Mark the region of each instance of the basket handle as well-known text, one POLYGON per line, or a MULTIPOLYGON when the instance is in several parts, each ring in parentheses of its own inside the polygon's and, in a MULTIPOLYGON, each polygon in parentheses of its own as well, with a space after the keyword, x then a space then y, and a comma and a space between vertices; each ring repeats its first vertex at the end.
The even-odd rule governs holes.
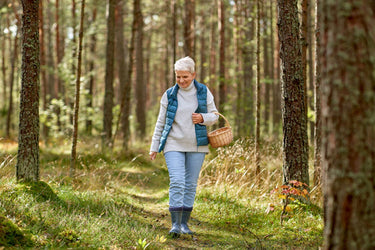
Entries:
POLYGON ((218 115, 222 117, 225 121, 226 123, 226 127, 232 128, 231 127, 228 121, 223 115, 218 112, 213 112, 213 113, 218 115))

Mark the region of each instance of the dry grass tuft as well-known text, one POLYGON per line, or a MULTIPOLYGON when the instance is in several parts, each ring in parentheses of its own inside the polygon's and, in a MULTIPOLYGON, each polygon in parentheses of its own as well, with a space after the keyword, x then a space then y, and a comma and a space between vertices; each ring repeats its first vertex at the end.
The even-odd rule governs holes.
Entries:
MULTIPOLYGON (((235 141, 233 145, 216 149, 217 155, 206 161, 202 169, 200 181, 200 186, 211 187, 218 189, 226 189, 238 196, 247 196, 250 194, 256 194, 260 197, 263 195, 268 195, 271 190, 277 186, 281 185, 283 173, 282 172, 282 143, 278 141, 263 141, 260 146, 261 163, 260 164, 261 171, 258 177, 255 172, 256 167, 255 158, 255 142, 253 139, 243 138, 235 141)), ((321 195, 320 187, 312 187, 311 198, 319 203, 321 195)))

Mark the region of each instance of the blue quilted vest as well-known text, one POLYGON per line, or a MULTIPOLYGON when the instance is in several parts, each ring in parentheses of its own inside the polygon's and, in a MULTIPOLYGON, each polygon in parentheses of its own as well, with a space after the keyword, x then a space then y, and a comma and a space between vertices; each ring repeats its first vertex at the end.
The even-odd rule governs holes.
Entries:
MULTIPOLYGON (((160 152, 164 149, 166 141, 172 126, 176 113, 178 105, 177 97, 177 93, 179 89, 178 83, 167 90, 168 103, 166 115, 166 119, 163 131, 160 140, 158 152, 160 152)), ((198 107, 194 113, 207 113, 207 88, 205 85, 198 82, 194 79, 194 84, 197 90, 198 107)), ((207 129, 205 125, 195 124, 195 131, 197 142, 197 146, 201 146, 208 145, 207 129)))

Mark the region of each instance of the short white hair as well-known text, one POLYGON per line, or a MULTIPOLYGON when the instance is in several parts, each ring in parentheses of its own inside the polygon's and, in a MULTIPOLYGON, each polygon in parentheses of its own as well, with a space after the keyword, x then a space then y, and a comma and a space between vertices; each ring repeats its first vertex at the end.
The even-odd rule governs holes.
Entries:
POLYGON ((194 73, 195 71, 195 63, 193 59, 191 57, 187 56, 187 57, 182 58, 176 61, 174 65, 175 72, 176 71, 189 71, 190 73, 194 73))

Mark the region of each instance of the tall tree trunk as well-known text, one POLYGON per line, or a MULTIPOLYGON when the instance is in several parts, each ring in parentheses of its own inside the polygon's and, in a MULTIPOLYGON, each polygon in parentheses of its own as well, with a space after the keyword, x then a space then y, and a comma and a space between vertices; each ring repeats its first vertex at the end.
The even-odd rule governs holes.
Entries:
POLYGON ((84 18, 85 0, 82 0, 81 5, 81 16, 80 20, 79 39, 78 49, 77 68, 76 78, 75 95, 74 109, 73 126, 72 149, 71 153, 70 172, 70 176, 73 177, 75 173, 76 153, 77 142, 78 132, 78 124, 79 120, 78 118, 80 103, 80 87, 81 85, 80 80, 81 76, 82 56, 82 47, 83 34, 84 18))
MULTIPOLYGON (((46 29, 47 33, 47 53, 48 51, 47 58, 47 64, 54 68, 55 64, 54 55, 55 49, 54 51, 52 28, 48 29, 46 29)), ((50 99, 57 98, 55 91, 55 74, 50 72, 48 72, 48 79, 47 77, 48 85, 48 94, 50 97, 50 99)), ((47 26, 52 27, 54 22, 54 16, 52 10, 53 9, 49 7, 51 6, 47 6, 46 10, 47 14, 48 22, 47 26)), ((49 0, 47 3, 50 5, 49 0)))
POLYGON ((282 63, 282 104, 283 126, 284 139, 283 140, 283 167, 284 183, 294 180, 300 181, 309 185, 308 164, 308 153, 307 130, 307 125, 305 111, 305 99, 301 49, 299 35, 298 0, 278 0, 279 15, 278 20, 280 46, 280 56, 282 63))
MULTIPOLYGON (((164 77, 166 85, 166 90, 171 84, 172 86, 171 80, 171 76, 170 71, 171 73, 170 62, 170 41, 172 37, 171 38, 170 31, 170 27, 169 23, 170 23, 172 18, 171 16, 170 1, 168 0, 169 1, 165 1, 165 6, 164 6, 166 13, 165 22, 166 20, 165 27, 165 42, 164 47, 165 45, 164 64, 164 77)), ((146 62, 147 68, 147 80, 149 79, 150 69, 151 54, 151 50, 147 49, 148 56, 146 57, 147 63, 146 62)), ((151 48, 151 38, 151 34, 150 33, 150 38, 146 41, 149 41, 150 43, 147 43, 147 48, 151 48)), ((145 86, 150 87, 147 81, 145 86)), ((150 100, 148 97, 146 99, 150 100)))
MULTIPOLYGON (((46 59, 45 40, 44 19, 43 11, 44 9, 43 0, 39 0, 39 21, 40 19, 39 25, 40 47, 40 68, 41 80, 42 98, 43 102, 42 107, 43 111, 46 111, 48 102, 47 98, 48 92, 48 86, 46 68, 45 70, 46 64, 46 59)), ((47 141, 48 137, 48 127, 44 122, 42 129, 42 133, 45 141, 47 141)))
MULTIPOLYGON (((132 87, 131 83, 131 79, 133 71, 135 41, 136 35, 138 18, 137 20, 136 15, 135 13, 137 9, 133 8, 133 20, 131 38, 129 52, 129 61, 127 78, 126 83, 124 90, 123 99, 121 105, 121 110, 123 110, 124 116, 122 120, 122 129, 124 138, 123 139, 123 150, 127 150, 129 145, 130 139, 130 120, 129 120, 131 112, 131 101, 130 103, 131 95, 131 91, 132 87)), ((134 0, 133 6, 135 5, 135 1, 137 1, 138 0, 134 0)))
MULTIPOLYGON (((149 110, 151 103, 155 104, 157 102, 152 102, 154 96, 150 96, 150 91, 152 83, 152 81, 150 81, 151 68, 152 46, 151 48, 152 42, 153 34, 154 33, 150 32, 149 33, 146 37, 144 49, 143 50, 147 53, 143 53, 144 69, 145 73, 144 74, 144 80, 145 94, 144 92, 145 98, 145 110, 149 110)), ((165 65, 164 66, 164 72, 161 68, 158 72, 162 75, 157 79, 165 79, 165 82, 169 82, 167 78, 169 78, 168 76, 170 75, 168 69, 167 71, 167 66, 169 66, 168 58, 164 58, 165 65)), ((166 45, 166 50, 168 50, 168 45, 166 45)), ((169 53, 165 52, 165 57, 169 53)), ((166 44, 168 43, 166 38, 166 44)))
POLYGON ((144 138, 146 131, 146 109, 145 105, 146 87, 144 83, 144 78, 143 73, 144 75, 143 60, 143 18, 141 10, 141 0, 136 0, 134 8, 135 8, 135 17, 138 21, 137 22, 136 45, 135 50, 136 48, 136 106, 137 130, 139 134, 140 138, 144 138))
POLYGON ((11 120, 13 113, 13 98, 14 80, 14 76, 17 62, 18 54, 18 39, 19 21, 17 21, 17 31, 14 40, 12 57, 11 62, 11 70, 9 78, 9 99, 7 116, 6 129, 6 137, 10 139, 10 131, 12 124, 11 125, 11 120))
MULTIPOLYGON (((71 42, 72 46, 72 55, 71 74, 73 76, 77 74, 76 66, 77 68, 75 59, 77 56, 77 43, 76 38, 77 34, 76 25, 77 27, 76 20, 76 0, 72 0, 71 10, 72 18, 71 22, 72 28, 72 33, 71 31, 72 38, 71 42)), ((74 109, 75 101, 69 94, 65 96, 66 101, 66 105, 70 105, 69 106, 73 111, 74 109)), ((73 112, 69 114, 70 118, 70 124, 74 125, 73 124, 74 114, 74 110, 73 112)))
MULTIPOLYGON (((9 99, 7 116, 6 129, 6 137, 10 139, 11 119, 13 112, 13 96, 14 80, 15 76, 14 75, 16 70, 16 66, 18 59, 18 35, 20 28, 21 21, 16 9, 13 1, 12 3, 14 14, 16 18, 16 23, 17 29, 16 34, 14 40, 12 57, 11 62, 11 70, 9 80, 9 89, 10 87, 9 94, 9 99)), ((9 38, 9 44, 11 48, 11 35, 9 38)))
POLYGON ((105 84, 105 90, 103 116, 103 147, 112 147, 111 143, 112 141, 112 127, 113 115, 112 111, 114 103, 114 89, 113 85, 114 79, 114 61, 115 39, 115 9, 117 0, 108 0, 108 5, 107 28, 107 33, 106 56, 106 61, 105 84))
POLYGON ((120 92, 119 96, 120 102, 120 112, 118 116, 116 128, 115 133, 113 137, 113 145, 117 135, 120 122, 124 116, 122 114, 123 110, 122 101, 125 97, 123 96, 127 93, 123 92, 126 87, 126 82, 128 78, 127 76, 128 72, 128 66, 126 58, 128 57, 127 42, 124 37, 124 8, 123 6, 124 4, 122 0, 118 0, 116 8, 116 22, 115 20, 116 26, 115 30, 116 36, 116 59, 118 66, 118 73, 120 85, 120 92))
MULTIPOLYGON (((308 72, 309 77, 308 78, 309 81, 308 88, 309 89, 307 93, 309 109, 313 112, 314 110, 314 57, 313 48, 314 44, 313 35, 314 34, 313 21, 312 2, 308 0, 308 7, 307 5, 308 15, 308 22, 307 20, 308 26, 307 34, 308 52, 308 59, 307 63, 309 71, 308 72), (310 95, 311 92, 311 97, 310 95)), ((315 124, 313 120, 308 117, 309 123, 310 134, 309 138, 310 140, 310 144, 313 145, 314 143, 314 134, 315 124)))
POLYGON ((39 0, 22 0, 23 15, 22 18, 22 64, 21 69, 22 75, 21 82, 20 103, 19 126, 19 136, 18 140, 19 144, 17 157, 16 174, 19 181, 39 181, 39 75, 40 71, 39 52, 39 39, 38 26, 39 18, 38 16, 39 0))
POLYGON ((270 101, 271 83, 270 65, 269 54, 269 39, 268 30, 269 18, 267 14, 267 1, 262 1, 261 6, 261 15, 263 26, 263 63, 264 81, 263 79, 264 85, 264 122, 263 120, 265 134, 266 133, 267 135, 270 127, 270 105, 271 99, 270 101))
MULTIPOLYGON (((274 119, 273 118, 274 130, 274 135, 275 137, 279 137, 280 133, 279 134, 281 119, 281 97, 280 93, 281 91, 280 74, 281 76, 280 69, 280 54, 279 56, 280 48, 280 44, 277 33, 276 35, 275 33, 275 47, 273 61, 274 59, 274 75, 273 79, 274 78, 273 99, 274 100, 273 105, 274 115, 273 113, 274 119)), ((276 20, 278 20, 278 12, 276 12, 276 20)), ((277 5, 275 9, 277 10, 277 5)))
POLYGON ((236 75, 235 73, 236 83, 236 111, 235 109, 236 117, 236 132, 237 136, 241 135, 243 125, 242 121, 245 119, 242 116, 243 103, 242 102, 243 90, 243 86, 240 79, 243 73, 242 73, 240 56, 241 46, 241 39, 242 31, 241 33, 242 23, 240 19, 243 6, 238 0, 234 0, 234 16, 233 23, 234 29, 233 33, 234 47, 234 61, 236 65, 235 67, 236 75))
POLYGON ((270 0, 270 8, 269 6, 270 14, 270 49, 271 47, 270 54, 270 67, 271 89, 271 94, 272 102, 270 108, 270 113, 272 121, 270 122, 272 135, 274 135, 274 133, 277 127, 276 115, 276 111, 275 109, 277 108, 276 104, 277 100, 276 96, 280 94, 274 90, 276 90, 275 86, 277 85, 277 80, 275 76, 274 58, 275 50, 275 43, 274 22, 274 2, 270 0))
MULTIPOLYGON (((60 0, 56 0, 55 3, 55 50, 56 58, 55 62, 54 87, 54 97, 58 99, 63 98, 63 95, 62 82, 60 79, 60 71, 59 66, 62 60, 60 31, 60 15, 59 11, 60 7, 60 0)), ((57 126, 60 131, 62 123, 61 125, 60 115, 61 111, 59 106, 57 106, 55 112, 56 112, 57 120, 57 126)))
POLYGON ((315 19, 316 21, 315 25, 316 39, 315 56, 316 54, 315 63, 315 73, 314 96, 314 104, 315 116, 314 135, 315 133, 314 140, 314 176, 313 181, 316 186, 320 184, 322 179, 321 172, 321 135, 322 131, 321 124, 321 92, 320 88, 321 82, 321 72, 320 45, 320 11, 318 11, 320 2, 319 0, 316 0, 316 4, 315 9, 316 15, 315 19))
POLYGON ((309 0, 302 0, 301 7, 302 11, 301 34, 302 54, 302 67, 304 86, 305 100, 305 104, 306 122, 307 120, 308 105, 307 84, 307 50, 309 45, 307 42, 308 22, 308 10, 309 0))
MULTIPOLYGON (((177 59, 177 51, 176 53, 177 47, 176 49, 177 45, 177 6, 176 1, 178 0, 172 0, 172 29, 173 29, 172 33, 172 37, 173 55, 173 63, 175 63, 177 59)), ((174 73, 173 71, 172 74, 172 78, 170 79, 174 79, 175 78, 174 73)))
POLYGON ((253 14, 253 11, 255 4, 250 3, 250 0, 246 0, 244 7, 245 16, 245 20, 251 19, 250 23, 244 27, 244 37, 242 40, 242 56, 244 72, 243 75, 243 87, 242 87, 244 91, 242 103, 244 104, 242 108, 243 110, 242 120, 243 126, 243 131, 240 133, 244 136, 255 136, 255 124, 254 107, 254 86, 252 82, 254 76, 253 69, 252 69, 255 61, 254 56, 255 52, 253 46, 250 41, 253 41, 255 36, 256 28, 255 18, 251 18, 253 14))
MULTIPOLYGON (((86 106, 88 114, 86 118, 86 131, 90 136, 92 132, 92 116, 93 102, 93 98, 95 79, 95 61, 93 57, 94 57, 96 50, 96 34, 97 33, 93 32, 90 37, 90 42, 89 49, 91 56, 89 60, 89 73, 90 71, 89 81, 87 89, 87 93, 88 93, 86 97, 87 101, 86 106)), ((94 7, 92 15, 92 18, 90 23, 95 24, 96 20, 97 13, 97 9, 98 8, 94 7)), ((96 3, 93 5, 96 6, 96 3)))
POLYGON ((206 47, 206 41, 207 37, 205 36, 206 32, 205 24, 206 22, 206 15, 204 10, 202 10, 200 15, 202 19, 201 21, 202 23, 202 31, 200 35, 200 73, 199 77, 201 80, 201 82, 205 82, 206 74, 206 58, 207 60, 206 52, 207 48, 206 47))
MULTIPOLYGON (((308 72, 308 76, 309 74, 308 80, 309 84, 308 85, 307 100, 309 108, 313 113, 314 111, 314 69, 315 71, 314 62, 314 54, 313 49, 315 44, 313 39, 314 29, 313 19, 314 17, 313 13, 312 2, 309 0, 307 3, 307 42, 308 46, 307 51, 308 58, 307 63, 309 71, 308 72)), ((309 128, 310 129, 309 133, 310 145, 314 145, 314 137, 315 124, 313 120, 309 116, 309 112, 307 112, 308 116, 309 128)), ((307 85, 307 80, 306 83, 307 85)))
MULTIPOLYGON (((219 94, 219 108, 220 112, 224 112, 224 104, 225 106, 227 92, 226 81, 226 68, 225 62, 226 64, 225 53, 225 45, 226 47, 225 40, 225 5, 224 0, 218 0, 218 7, 219 41, 219 94)), ((220 128, 224 126, 224 121, 225 120, 221 119, 219 124, 220 128)))
MULTIPOLYGON (((1 34, 2 40, 2 59, 2 63, 1 67, 3 84, 3 110, 6 110, 7 90, 7 83, 6 74, 7 72, 5 63, 6 59, 6 41, 5 34, 3 33, 1 34)), ((7 14, 6 18, 8 23, 9 18, 7 14)), ((7 28, 9 29, 9 24, 7 28)))
MULTIPOLYGON (((72 49, 72 59, 73 57, 71 68, 72 66, 72 75, 74 75, 77 73, 76 66, 74 59, 75 59, 77 54, 76 33, 77 33, 76 28, 76 0, 72 0, 71 10, 72 16, 72 24, 71 22, 72 28, 72 49)), ((72 103, 73 105, 73 102, 72 103)))
POLYGON ((369 7, 372 1, 366 0, 359 0, 355 1, 345 0, 338 4, 331 1, 321 1, 321 33, 320 37, 322 61, 321 69, 322 91, 322 125, 323 131, 322 164, 326 177, 324 181, 324 192, 327 198, 326 209, 325 241, 323 249, 375 249, 375 118, 375 79, 374 72, 375 64, 373 56, 375 52, 374 28, 375 16, 374 10, 369 7))
MULTIPOLYGON (((217 41, 217 36, 216 32, 217 22, 215 17, 215 13, 217 13, 216 8, 213 7, 211 10, 211 21, 210 19, 211 24, 210 31, 211 29, 210 36, 210 52, 209 73, 209 81, 206 86, 210 87, 210 89, 215 99, 218 100, 217 95, 217 85, 216 83, 217 79, 216 77, 217 73, 216 61, 217 41)), ((215 3, 217 3, 216 0, 215 3)))
POLYGON ((55 3, 55 28, 56 32, 55 41, 56 61, 55 68, 55 96, 56 98, 63 97, 62 95, 63 91, 62 82, 60 79, 59 74, 59 64, 61 63, 62 59, 62 54, 60 32, 60 13, 59 15, 60 7, 60 2, 58 2, 62 0, 56 0, 55 3))
POLYGON ((195 53, 194 49, 195 45, 195 28, 194 30, 195 22, 195 0, 185 0, 185 13, 184 34, 184 40, 185 38, 184 45, 184 52, 186 56, 191 56, 189 57, 195 58, 195 53))
POLYGON ((260 154, 259 150, 260 142, 259 144, 260 136, 260 18, 261 20, 260 14, 260 10, 261 6, 260 1, 262 0, 257 0, 257 34, 256 32, 257 39, 256 37, 257 43, 257 52, 256 50, 257 58, 257 62, 256 83, 256 123, 255 142, 256 168, 256 174, 257 176, 260 172, 260 154))

